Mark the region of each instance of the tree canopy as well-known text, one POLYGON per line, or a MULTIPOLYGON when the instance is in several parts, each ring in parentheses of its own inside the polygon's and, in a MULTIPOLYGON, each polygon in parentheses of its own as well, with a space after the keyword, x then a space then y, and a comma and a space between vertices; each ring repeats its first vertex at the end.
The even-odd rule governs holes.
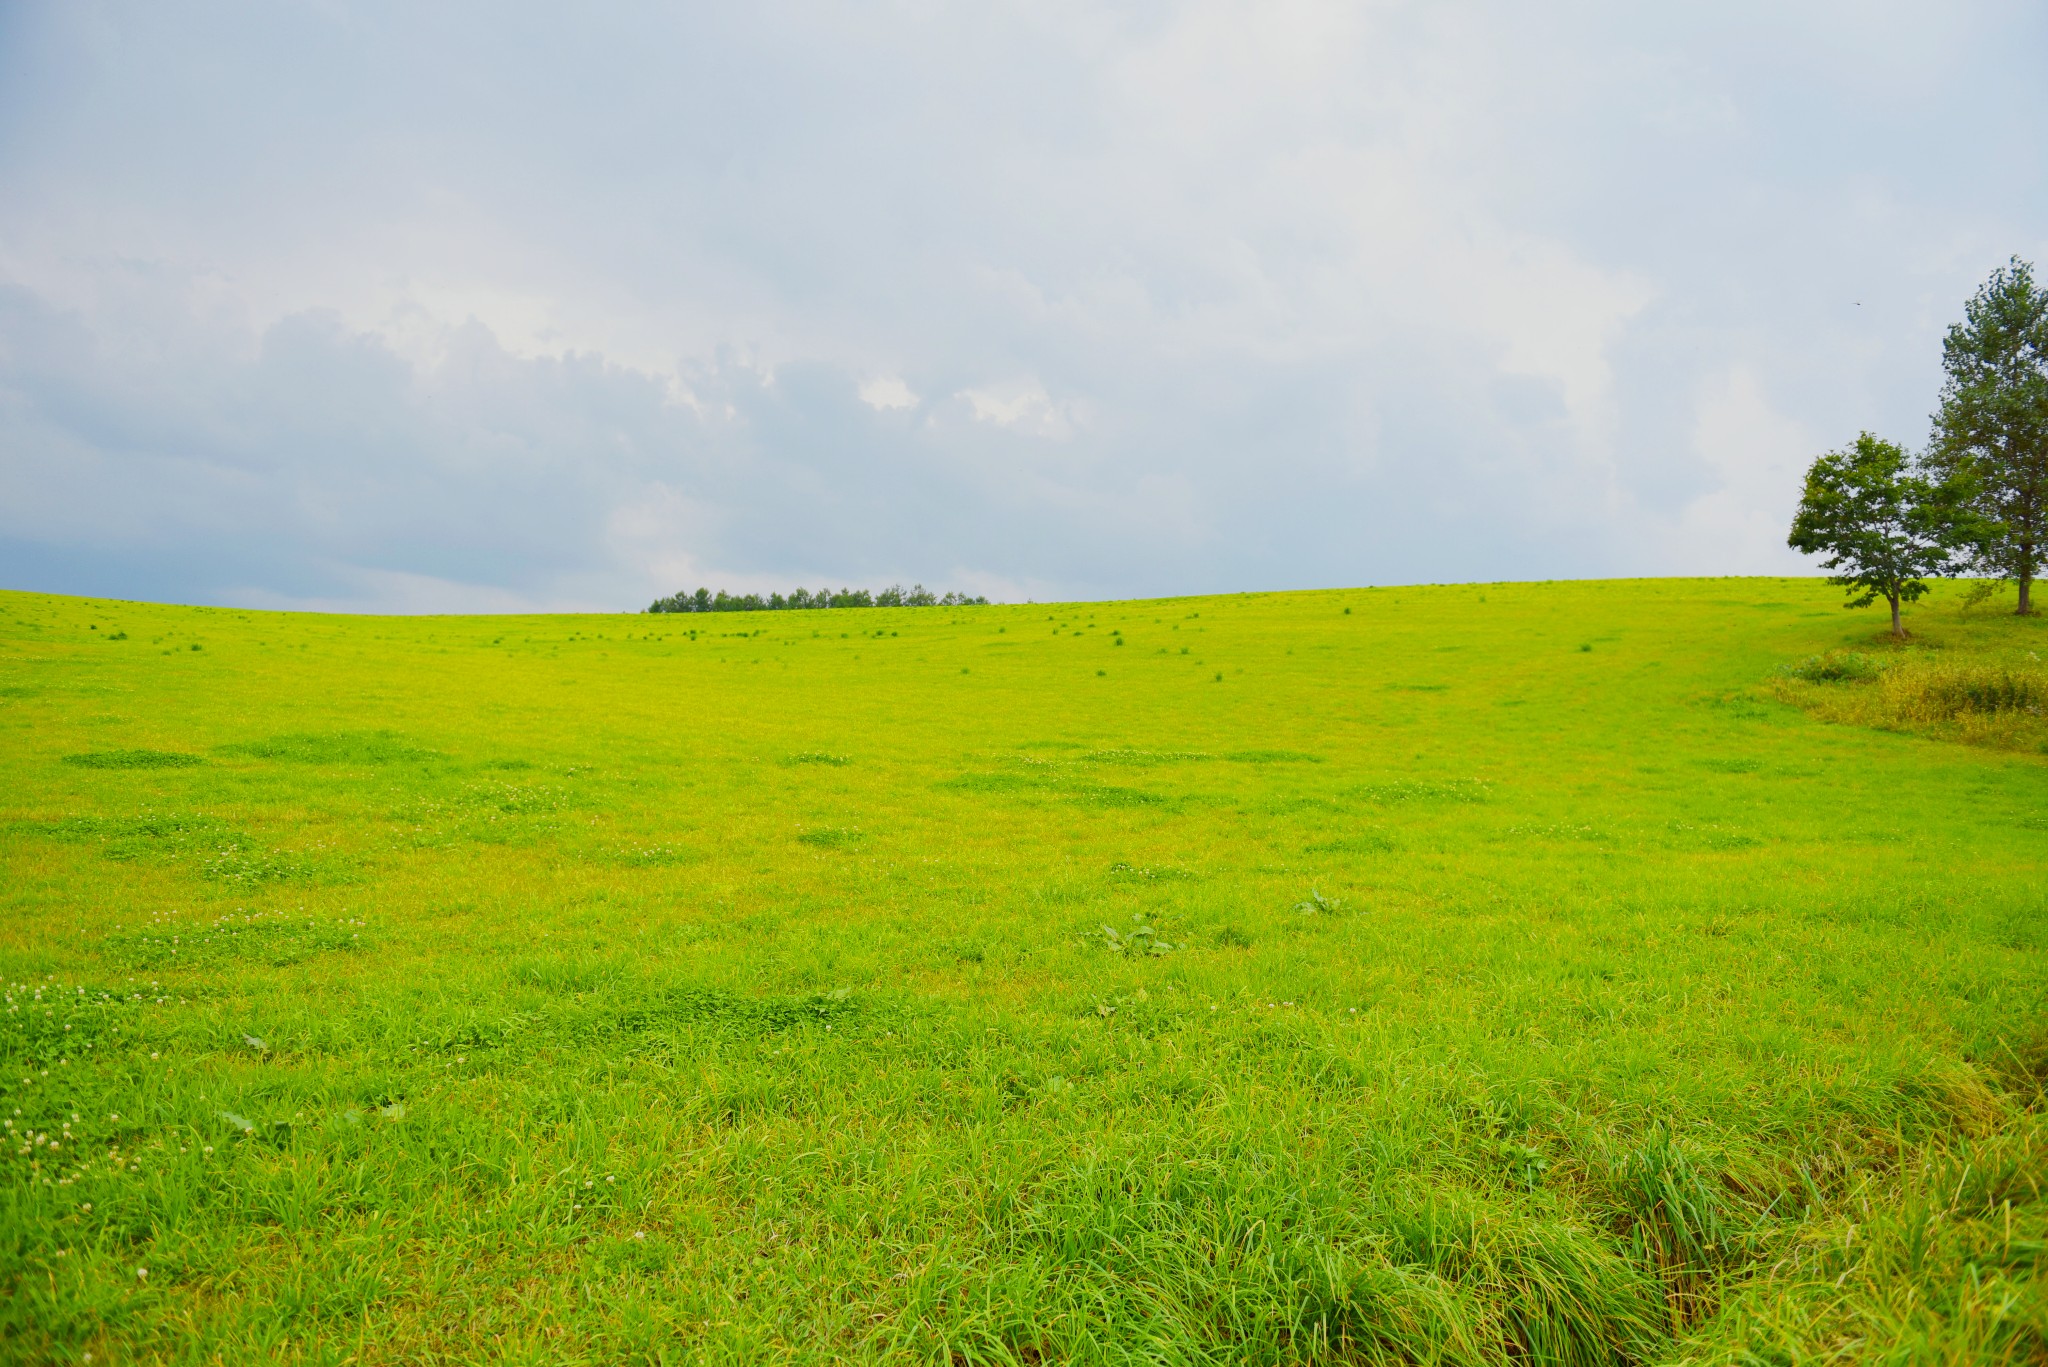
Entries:
POLYGON ((1938 474, 1967 488, 1967 502, 1976 516, 1979 535, 1971 557, 1976 566, 2018 584, 2018 613, 2031 612, 2031 588, 2048 556, 2048 290, 2036 286, 2032 265, 2015 257, 1988 279, 1966 306, 1964 320, 1950 328, 1943 347, 1944 381, 1929 464, 1938 474))
POLYGON ((906 590, 899 584, 874 593, 849 588, 809 590, 799 587, 786 596, 780 593, 735 595, 700 587, 693 593, 681 592, 655 601, 646 611, 653 613, 668 613, 835 609, 867 607, 906 607, 985 605, 990 601, 984 596, 972 596, 955 592, 935 594, 920 584, 906 590))
POLYGON ((1925 593, 1925 578, 1952 572, 1966 547, 1981 535, 1974 519, 1961 504, 1963 486, 1925 475, 1902 447, 1864 431, 1850 449, 1821 455, 1811 465, 1787 543, 1804 553, 1824 556, 1823 567, 1836 571, 1829 580, 1850 590, 1849 607, 1863 607, 1882 597, 1890 607, 1893 635, 1904 638, 1900 607, 1925 593))

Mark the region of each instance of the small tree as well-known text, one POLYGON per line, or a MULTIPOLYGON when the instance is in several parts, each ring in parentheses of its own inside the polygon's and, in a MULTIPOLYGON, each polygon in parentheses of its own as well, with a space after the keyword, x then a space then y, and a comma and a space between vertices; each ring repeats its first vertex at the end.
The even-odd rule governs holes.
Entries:
POLYGON ((1949 330, 1942 349, 1945 379, 1929 462, 1944 476, 1966 486, 1981 529, 1973 557, 1978 565, 2018 585, 2018 614, 2031 613, 2031 587, 2048 557, 2048 289, 2036 287, 2031 265, 2016 258, 1994 273, 1966 306, 1966 319, 1949 330))
POLYGON ((1893 637, 1904 639, 1900 606, 1925 594, 1924 578, 1942 575, 1954 568, 1959 550, 1979 530, 1960 506, 1960 485, 1926 478, 1901 447, 1864 432, 1850 449, 1821 455, 1811 465, 1787 543, 1804 553, 1825 556, 1823 567, 1837 571, 1829 581, 1851 591, 1846 607, 1859 608, 1882 598, 1890 605, 1893 637))

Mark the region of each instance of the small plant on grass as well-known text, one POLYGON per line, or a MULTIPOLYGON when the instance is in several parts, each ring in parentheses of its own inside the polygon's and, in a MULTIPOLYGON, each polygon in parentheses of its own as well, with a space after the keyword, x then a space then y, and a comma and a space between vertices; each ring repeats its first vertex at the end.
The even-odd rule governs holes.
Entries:
POLYGON ((1133 928, 1122 932, 1106 924, 1101 926, 1104 941, 1112 952, 1143 957, 1162 957, 1175 951, 1177 946, 1159 937, 1155 928, 1144 921, 1140 912, 1132 916, 1133 928))
POLYGON ((1295 908, 1296 912, 1334 914, 1341 912, 1345 904, 1339 899, 1325 897, 1313 886, 1308 898, 1296 904, 1295 908))
POLYGON ((1869 682, 1879 677, 1882 667, 1868 655, 1852 652, 1830 652, 1820 655, 1810 656, 1796 664, 1783 667, 1783 672, 1790 677, 1812 682, 1869 682))

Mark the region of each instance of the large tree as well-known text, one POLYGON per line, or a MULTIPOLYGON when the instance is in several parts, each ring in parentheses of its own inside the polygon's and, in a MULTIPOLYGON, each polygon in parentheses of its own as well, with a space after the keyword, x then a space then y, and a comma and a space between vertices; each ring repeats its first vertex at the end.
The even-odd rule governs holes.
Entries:
POLYGON ((1965 489, 1956 482, 1927 477, 1902 447, 1864 432, 1849 449, 1820 455, 1811 465, 1787 543, 1804 553, 1825 556, 1823 567, 1836 571, 1829 580, 1850 590, 1849 607, 1863 607, 1882 597, 1890 606, 1893 637, 1905 638, 1900 607, 1925 593, 1924 579, 1949 572, 1969 545, 1982 537, 1974 518, 1960 503, 1965 489))
POLYGON ((2036 286, 2032 265, 2015 258, 1992 275, 1967 304, 1964 321, 1950 328, 1942 349, 1945 378, 1929 461, 1941 476, 1966 482, 1983 531, 1974 556, 1977 566, 2017 583, 2019 614, 2031 612, 2031 590, 2048 556, 2048 290, 2036 286))

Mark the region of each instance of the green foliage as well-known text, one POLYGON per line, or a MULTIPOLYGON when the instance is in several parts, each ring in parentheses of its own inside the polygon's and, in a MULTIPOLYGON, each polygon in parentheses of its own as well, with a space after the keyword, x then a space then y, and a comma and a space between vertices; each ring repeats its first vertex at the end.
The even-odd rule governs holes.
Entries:
POLYGON ((1964 488, 1976 518, 1973 550, 1979 566, 2019 584, 2018 613, 2031 610, 2031 588, 2048 556, 2048 289, 2036 285, 2032 266, 2016 257, 1993 274, 1966 305, 1964 321, 1950 328, 1943 345, 1944 383, 1930 456, 1937 469, 1964 488))
POLYGON ((899 584, 875 593, 866 590, 822 588, 814 592, 800 587, 787 596, 778 593, 733 595, 719 589, 716 593, 701 587, 693 593, 680 592, 655 601, 646 611, 652 613, 740 612, 884 607, 985 606, 990 603, 986 597, 953 592, 935 594, 920 584, 906 590, 899 584))
POLYGON ((1935 481, 1917 472, 1904 449, 1864 432, 1848 450, 1824 454, 1811 464, 1788 541, 1793 548, 1822 558, 1822 567, 1837 571, 1828 581, 1850 590, 1846 606, 1856 609, 1884 599, 1891 610, 1893 635, 1902 637, 1901 604, 1919 599, 1927 590, 1926 579, 1955 569, 1961 549, 1975 536, 1976 523, 1964 508, 1965 493, 1960 483, 1935 481))
POLYGON ((1312 888, 1308 898, 1297 903, 1294 909, 1298 912, 1313 914, 1336 914, 1342 911, 1344 904, 1340 899, 1326 897, 1317 889, 1312 888))
POLYGON ((1783 667, 1786 675, 1811 682, 1867 682, 1878 678, 1882 671, 1880 663, 1867 654, 1853 651, 1832 651, 1808 657, 1795 664, 1783 667))
POLYGON ((1143 920, 1143 913, 1133 913, 1130 926, 1120 930, 1105 923, 1099 928, 1106 947, 1114 953, 1150 957, 1163 957, 1176 949, 1176 945, 1158 936, 1157 928, 1143 920))

